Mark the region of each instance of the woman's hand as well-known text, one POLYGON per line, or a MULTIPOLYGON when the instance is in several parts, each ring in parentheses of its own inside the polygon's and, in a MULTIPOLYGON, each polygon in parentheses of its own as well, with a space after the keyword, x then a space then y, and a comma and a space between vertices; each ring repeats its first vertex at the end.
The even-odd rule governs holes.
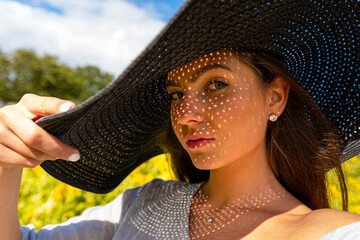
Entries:
POLYGON ((76 106, 71 102, 52 97, 43 97, 32 94, 25 94, 17 104, 6 106, 0 109, 0 168, 35 167, 46 160, 55 160, 58 158, 71 161, 76 161, 80 158, 78 150, 62 142, 34 123, 34 121, 42 117, 66 111, 76 106))
POLYGON ((0 204, 1 208, 0 215, 0 231, 1 239, 21 239, 21 230, 17 210, 22 169, 24 167, 34 167, 46 160, 55 160, 58 158, 75 161, 79 159, 79 154, 76 149, 62 142, 34 123, 35 120, 42 117, 66 111, 75 106, 72 102, 51 97, 42 97, 32 94, 25 94, 17 104, 4 107, 0 109, 0 204))

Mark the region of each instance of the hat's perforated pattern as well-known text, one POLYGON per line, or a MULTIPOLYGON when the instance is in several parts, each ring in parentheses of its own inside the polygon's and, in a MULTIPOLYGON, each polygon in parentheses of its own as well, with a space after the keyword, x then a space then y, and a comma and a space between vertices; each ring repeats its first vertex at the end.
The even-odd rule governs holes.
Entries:
POLYGON ((159 145, 163 140, 164 132, 169 123, 169 102, 164 87, 164 77, 169 71, 206 54, 224 48, 233 48, 263 50, 279 55, 286 61, 293 76, 311 95, 338 130, 341 139, 347 147, 344 152, 344 160, 359 154, 360 136, 359 112, 360 76, 359 50, 360 46, 360 2, 356 0, 301 0, 258 0, 236 1, 201 0, 188 2, 182 11, 129 67, 120 77, 97 95, 79 106, 76 110, 39 121, 41 125, 64 141, 81 150, 81 161, 73 163, 59 161, 42 163, 43 168, 55 177, 72 185, 94 192, 108 192, 119 184, 124 177, 142 162, 161 152, 159 145))

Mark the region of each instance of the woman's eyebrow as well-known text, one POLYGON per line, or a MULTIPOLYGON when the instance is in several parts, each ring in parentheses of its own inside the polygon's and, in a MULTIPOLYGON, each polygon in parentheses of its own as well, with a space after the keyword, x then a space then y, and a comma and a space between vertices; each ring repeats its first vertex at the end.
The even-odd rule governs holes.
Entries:
MULTIPOLYGON (((210 64, 212 65, 207 65, 203 67, 198 70, 193 74, 191 76, 189 79, 189 82, 193 83, 194 82, 198 79, 197 78, 206 72, 211 70, 218 69, 218 68, 227 70, 233 72, 230 68, 224 65, 220 64, 210 64)), ((166 82, 166 87, 171 86, 177 87, 180 86, 178 83, 171 80, 170 80, 166 82)))
POLYGON ((199 76, 200 76, 206 72, 211 70, 218 69, 218 68, 227 70, 233 72, 228 66, 221 64, 210 64, 212 65, 207 65, 203 67, 198 70, 193 74, 191 76, 189 80, 191 82, 195 82, 199 76))

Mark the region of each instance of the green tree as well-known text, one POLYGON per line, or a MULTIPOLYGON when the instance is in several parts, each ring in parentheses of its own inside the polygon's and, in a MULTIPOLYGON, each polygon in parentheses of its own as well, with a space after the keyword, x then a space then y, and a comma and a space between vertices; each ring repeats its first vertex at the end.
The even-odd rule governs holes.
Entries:
POLYGON ((64 63, 60 62, 58 58, 47 54, 41 57, 37 56, 33 50, 20 49, 11 54, 6 54, 0 51, 0 83, 2 87, 0 91, 0 98, 4 102, 17 102, 22 95, 29 92, 47 96, 52 96, 70 100, 79 103, 92 95, 97 91, 102 88, 114 78, 111 74, 103 72, 97 67, 93 66, 89 66, 72 68, 64 63))
POLYGON ((0 98, 4 101, 8 100, 2 97, 8 96, 7 95, 7 90, 12 86, 8 86, 8 84, 10 84, 9 78, 10 76, 10 71, 11 65, 10 61, 8 57, 5 53, 0 50, 0 98))
POLYGON ((75 79, 76 78, 84 81, 85 86, 83 86, 83 91, 81 91, 81 94, 80 99, 86 99, 90 97, 99 90, 105 87, 113 78, 111 74, 104 72, 101 71, 98 67, 94 66, 86 66, 84 67, 76 67, 73 72, 74 72, 75 79))

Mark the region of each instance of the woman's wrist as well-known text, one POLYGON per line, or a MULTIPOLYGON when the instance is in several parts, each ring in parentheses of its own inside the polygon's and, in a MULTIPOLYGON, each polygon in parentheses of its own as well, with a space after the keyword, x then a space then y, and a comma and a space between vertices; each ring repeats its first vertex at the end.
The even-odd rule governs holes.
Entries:
POLYGON ((4 167, 6 166, 1 167, 0 165, 0 179, 2 179, 4 177, 11 177, 18 176, 22 174, 22 167, 13 166, 9 167, 4 167))
POLYGON ((21 239, 21 233, 17 207, 18 207, 19 192, 21 181, 22 167, 0 167, 0 203, 2 210, 0 216, 0 231, 2 236, 4 236, 4 239, 21 239))

